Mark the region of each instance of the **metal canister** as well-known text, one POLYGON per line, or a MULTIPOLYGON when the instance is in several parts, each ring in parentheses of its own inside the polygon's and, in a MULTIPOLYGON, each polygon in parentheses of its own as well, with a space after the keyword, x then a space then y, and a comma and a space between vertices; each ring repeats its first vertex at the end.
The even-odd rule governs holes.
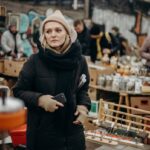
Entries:
POLYGON ((106 82, 105 76, 101 75, 99 75, 98 79, 97 84, 103 87, 105 86, 105 80, 106 82))
POLYGON ((111 75, 107 75, 106 78, 106 87, 110 87, 108 88, 112 87, 112 85, 113 79, 111 75))
POLYGON ((127 82, 126 90, 129 91, 134 91, 135 87, 135 80, 131 78, 129 81, 130 82, 127 82))

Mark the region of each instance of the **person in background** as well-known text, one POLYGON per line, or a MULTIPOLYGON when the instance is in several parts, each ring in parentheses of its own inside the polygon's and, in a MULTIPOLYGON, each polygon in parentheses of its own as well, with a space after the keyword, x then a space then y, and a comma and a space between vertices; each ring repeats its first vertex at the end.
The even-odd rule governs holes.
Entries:
POLYGON ((100 36, 101 29, 99 25, 93 22, 91 22, 90 31, 90 54, 91 60, 94 64, 97 59, 98 48, 97 47, 97 39, 101 37, 100 36))
POLYGON ((96 60, 101 60, 104 55, 106 54, 110 57, 116 55, 118 51, 119 45, 117 41, 114 37, 112 33, 108 32, 101 31, 103 30, 101 29, 100 25, 93 23, 92 24, 90 31, 91 38, 90 43, 90 51, 91 61, 95 63, 96 60))
POLYGON ((77 37, 81 45, 82 50, 82 54, 85 55, 89 55, 89 48, 90 38, 90 34, 89 30, 86 26, 83 20, 75 20, 74 22, 74 26, 77 33, 77 37))
POLYGON ((9 24, 8 30, 7 30, 2 34, 1 39, 1 43, 2 49, 7 56, 17 57, 17 54, 20 53, 20 56, 23 55, 23 51, 22 42, 20 35, 17 30, 17 27, 15 22, 11 22, 10 26, 9 24))
POLYGON ((37 44, 39 41, 40 33, 39 28, 40 30, 40 24, 35 24, 34 27, 33 37, 33 41, 36 45, 37 46, 36 42, 37 44))
POLYGON ((142 58, 146 59, 147 62, 146 65, 148 68, 149 73, 150 71, 150 36, 148 36, 145 40, 140 50, 140 54, 142 58))
POLYGON ((40 53, 33 54, 25 64, 20 73, 19 78, 16 84, 13 88, 13 92, 14 96, 19 98, 23 100, 28 108, 27 123, 27 149, 30 150, 50 150, 48 149, 57 150, 86 150, 83 125, 82 125, 84 118, 90 109, 91 103, 90 99, 88 95, 89 76, 87 64, 85 58, 81 54, 81 47, 77 40, 77 35, 76 31, 72 28, 59 10, 58 10, 46 18, 43 22, 41 26, 40 37, 40 41, 37 45, 40 53), (62 103, 55 98, 61 93, 65 94, 59 98, 66 99, 66 102, 62 103))
POLYGON ((100 41, 99 41, 101 49, 103 55, 107 53, 109 56, 109 57, 118 55, 119 47, 120 46, 118 42, 115 37, 114 37, 112 33, 108 32, 101 32, 100 35, 100 41))
POLYGON ((129 47, 128 40, 124 37, 122 36, 120 32, 118 27, 114 26, 113 28, 112 26, 111 32, 115 38, 118 44, 118 52, 120 56, 127 55, 125 54, 129 53, 130 49, 129 51, 130 48, 129 47))
POLYGON ((33 49, 34 53, 37 53, 38 52, 37 43, 41 42, 39 41, 40 33, 39 28, 40 30, 40 23, 39 25, 38 23, 34 25, 34 28, 31 40, 31 42, 33 49))

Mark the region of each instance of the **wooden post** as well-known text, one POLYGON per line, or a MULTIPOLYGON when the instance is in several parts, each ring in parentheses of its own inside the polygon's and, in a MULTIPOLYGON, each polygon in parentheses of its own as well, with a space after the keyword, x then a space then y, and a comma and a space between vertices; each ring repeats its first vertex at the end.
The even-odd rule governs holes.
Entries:
POLYGON ((84 18, 87 19, 89 18, 89 0, 84 0, 84 18))
POLYGON ((78 0, 73 0, 73 9, 76 10, 78 9, 78 0))

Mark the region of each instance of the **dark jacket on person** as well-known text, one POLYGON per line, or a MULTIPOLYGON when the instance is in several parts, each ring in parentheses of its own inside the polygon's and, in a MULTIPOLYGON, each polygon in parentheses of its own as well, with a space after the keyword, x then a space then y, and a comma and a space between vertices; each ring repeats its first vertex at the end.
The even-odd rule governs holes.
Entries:
POLYGON ((84 23, 84 30, 80 33, 78 33, 77 37, 81 45, 82 50, 82 54, 85 55, 89 55, 89 51, 90 41, 90 34, 89 30, 85 25, 84 23))
POLYGON ((147 64, 146 64, 149 68, 150 66, 150 37, 147 37, 146 40, 145 40, 143 45, 142 46, 140 51, 141 57, 147 60, 147 64))
POLYGON ((111 52, 109 56, 112 57, 110 56, 117 55, 119 48, 120 45, 119 44, 115 38, 112 33, 108 32, 106 32, 105 32, 102 37, 100 41, 100 45, 102 49, 102 51, 106 48, 111 50, 111 52), (109 40, 106 35, 108 33, 109 37, 109 40))
POLYGON ((124 45, 123 46, 123 42, 127 42, 127 39, 124 37, 119 33, 115 36, 113 37, 115 38, 117 45, 118 51, 120 56, 126 55, 126 49, 124 45))
POLYGON ((38 44, 39 52, 38 54, 33 54, 25 64, 20 74, 17 82, 13 89, 14 96, 19 98, 23 100, 28 109, 27 122, 27 146, 28 150, 85 150, 85 141, 83 129, 83 125, 76 125, 72 123, 75 119, 74 114, 76 110, 77 105, 85 105, 89 110, 91 104, 90 99, 87 93, 89 81, 89 75, 87 66, 86 62, 84 58, 81 54, 80 44, 76 42, 71 45, 71 46, 67 52, 63 54, 57 54, 51 50, 47 49, 43 49, 40 44, 38 44), (42 95, 48 94, 54 96, 62 92, 65 94, 67 101, 63 108, 60 108, 54 112, 46 112, 42 108, 38 106, 38 98, 42 95), (86 83, 82 87, 78 88, 79 81, 82 74, 86 74, 86 83))
MULTIPOLYGON (((97 48, 96 39, 91 37, 90 40, 90 53, 91 61, 94 62, 97 60, 97 48)), ((90 30, 90 36, 95 35, 99 35, 101 31, 100 25, 99 25, 95 23, 94 22, 90 30)))

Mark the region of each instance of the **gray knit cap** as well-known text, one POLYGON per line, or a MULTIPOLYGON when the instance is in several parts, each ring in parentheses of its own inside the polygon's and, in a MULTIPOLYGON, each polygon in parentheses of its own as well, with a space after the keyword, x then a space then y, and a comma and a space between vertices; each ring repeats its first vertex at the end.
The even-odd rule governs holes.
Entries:
POLYGON ((72 44, 73 43, 74 43, 77 37, 77 34, 74 28, 72 28, 74 27, 70 25, 61 12, 62 11, 56 10, 54 13, 49 16, 42 22, 41 26, 40 35, 41 33, 40 39, 41 43, 43 39, 42 36, 43 38, 42 34, 43 36, 44 26, 47 22, 54 21, 58 22, 64 26, 70 38, 72 44))

